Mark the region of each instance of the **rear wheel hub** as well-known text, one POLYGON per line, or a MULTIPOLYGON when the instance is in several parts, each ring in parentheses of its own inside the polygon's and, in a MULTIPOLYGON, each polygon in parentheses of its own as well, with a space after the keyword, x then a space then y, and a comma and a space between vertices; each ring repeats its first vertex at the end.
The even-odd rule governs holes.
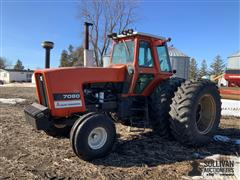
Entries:
POLYGON ((203 96, 202 96, 199 101, 197 110, 196 115, 196 122, 197 128, 199 132, 199 133, 204 134, 208 134, 211 129, 214 122, 216 111, 216 107, 215 102, 212 96, 207 94, 203 96))

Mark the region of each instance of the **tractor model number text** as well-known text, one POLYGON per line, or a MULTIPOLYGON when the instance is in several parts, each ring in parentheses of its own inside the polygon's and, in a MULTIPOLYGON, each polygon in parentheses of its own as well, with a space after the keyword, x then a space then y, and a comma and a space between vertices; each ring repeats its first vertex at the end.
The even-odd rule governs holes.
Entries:
POLYGON ((56 93, 58 94, 53 94, 54 100, 54 101, 69 100, 73 100, 80 99, 81 95, 80 97, 80 93, 56 93))
POLYGON ((63 94, 63 98, 66 99, 79 99, 80 98, 80 94, 63 94))

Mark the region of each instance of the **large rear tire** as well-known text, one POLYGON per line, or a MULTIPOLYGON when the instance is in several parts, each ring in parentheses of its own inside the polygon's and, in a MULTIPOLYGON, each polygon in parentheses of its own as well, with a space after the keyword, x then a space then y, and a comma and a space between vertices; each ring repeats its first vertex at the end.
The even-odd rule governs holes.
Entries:
POLYGON ((193 81, 187 81, 180 86, 175 94, 171 107, 170 116, 171 114, 170 123, 171 131, 174 136, 177 140, 183 144, 188 145, 198 146, 206 144, 211 141, 213 135, 218 127, 220 122, 221 112, 221 102, 219 93, 218 89, 214 83, 208 80, 195 80, 193 81))
POLYGON ((174 97, 174 93, 184 80, 185 79, 177 78, 172 78, 166 80, 157 86, 156 88, 149 98, 149 120, 154 132, 159 135, 163 137, 168 137, 170 134, 170 127, 169 120, 170 116, 169 113, 170 109, 170 105, 172 102, 172 98, 174 97))

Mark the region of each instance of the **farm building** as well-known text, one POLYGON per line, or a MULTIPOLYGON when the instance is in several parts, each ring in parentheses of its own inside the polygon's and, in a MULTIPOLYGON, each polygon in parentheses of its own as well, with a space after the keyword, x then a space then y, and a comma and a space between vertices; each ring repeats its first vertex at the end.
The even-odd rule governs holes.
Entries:
POLYGON ((23 70, 7 69, 0 69, 0 81, 1 79, 4 83, 19 82, 31 82, 32 78, 33 71, 31 70, 23 70))
POLYGON ((238 51, 237 52, 233 54, 228 57, 227 68, 228 69, 235 69, 237 70, 238 69, 239 71, 240 67, 240 50, 238 51))
POLYGON ((189 71, 190 57, 184 54, 184 53, 172 46, 169 46, 168 49, 169 54, 170 58, 171 65, 173 70, 176 70, 176 76, 181 78, 188 79, 189 79, 189 71))

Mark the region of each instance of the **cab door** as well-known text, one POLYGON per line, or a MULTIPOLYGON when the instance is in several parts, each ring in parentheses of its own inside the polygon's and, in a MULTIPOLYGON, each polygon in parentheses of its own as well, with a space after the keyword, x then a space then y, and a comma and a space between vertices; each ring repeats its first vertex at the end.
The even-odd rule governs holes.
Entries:
POLYGON ((155 69, 156 64, 154 62, 154 52, 152 48, 151 40, 145 39, 139 39, 137 45, 135 56, 134 69, 135 69, 131 86, 129 93, 132 94, 142 94, 143 92, 153 80, 155 77, 156 71, 156 67, 155 69))
POLYGON ((159 73, 161 73, 162 76, 167 75, 167 76, 171 76, 172 75, 172 71, 170 61, 168 50, 166 43, 162 43, 162 41, 156 41, 154 44, 156 51, 157 56, 156 58, 158 63, 159 73))

